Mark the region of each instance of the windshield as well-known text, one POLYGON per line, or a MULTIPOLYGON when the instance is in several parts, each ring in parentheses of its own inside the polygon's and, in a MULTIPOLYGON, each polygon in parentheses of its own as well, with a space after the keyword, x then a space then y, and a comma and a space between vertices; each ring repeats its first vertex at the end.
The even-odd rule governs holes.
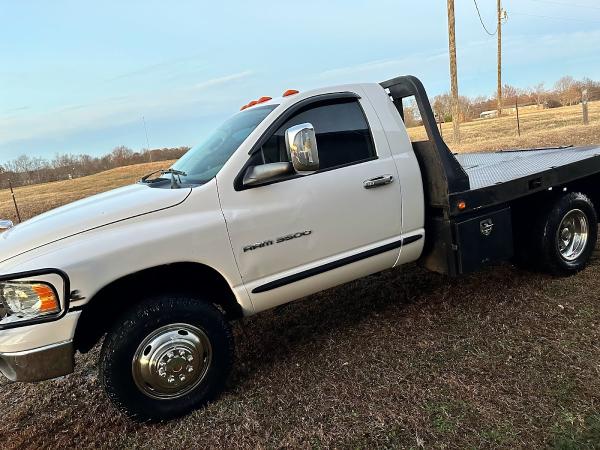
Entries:
POLYGON ((183 184, 203 184, 214 177, 231 156, 249 135, 266 117, 277 105, 266 106, 250 108, 232 116, 206 138, 204 142, 192 148, 171 167, 186 174, 180 177, 183 184))

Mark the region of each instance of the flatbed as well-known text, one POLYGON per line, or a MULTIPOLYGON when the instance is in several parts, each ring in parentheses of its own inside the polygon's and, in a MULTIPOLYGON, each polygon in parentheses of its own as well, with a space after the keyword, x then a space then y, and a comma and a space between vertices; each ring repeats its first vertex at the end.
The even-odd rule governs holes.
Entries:
POLYGON ((600 154, 600 147, 595 146, 587 147, 564 147, 541 149, 505 150, 494 152, 467 153, 455 154, 458 161, 468 174, 470 185, 473 190, 487 188, 521 179, 527 179, 532 176, 536 176, 543 172, 562 170, 573 174, 573 164, 582 163, 589 165, 590 172, 595 172, 595 165, 600 165, 600 159, 596 159, 600 154))
POLYGON ((425 90, 421 82, 414 76, 402 76, 381 83, 403 119, 404 115, 403 101, 408 98, 414 98, 427 134, 427 140, 411 142, 422 173, 427 210, 426 219, 426 231, 430 238, 419 261, 428 269, 453 276, 477 270, 484 265, 510 259, 524 250, 518 244, 529 239, 525 230, 532 227, 534 217, 527 218, 531 208, 537 208, 546 201, 548 192, 578 190, 585 193, 597 205, 600 201, 600 146, 517 149, 491 152, 452 153, 440 134, 425 90), (494 241, 484 234, 482 228, 478 234, 475 224, 492 223, 496 230, 494 241))

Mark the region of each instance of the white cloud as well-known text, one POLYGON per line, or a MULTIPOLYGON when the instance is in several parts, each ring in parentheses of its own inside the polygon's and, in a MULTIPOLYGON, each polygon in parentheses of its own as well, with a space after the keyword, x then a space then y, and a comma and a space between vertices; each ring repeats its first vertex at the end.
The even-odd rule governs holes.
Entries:
POLYGON ((242 72, 225 76, 204 81, 194 85, 194 90, 202 90, 211 87, 246 78, 254 74, 253 71, 248 70, 243 72, 242 72))
POLYGON ((223 85, 230 82, 249 78, 254 72, 248 70, 241 72, 205 80, 189 87, 158 93, 147 93, 109 98, 95 103, 79 105, 70 105, 44 113, 23 115, 15 115, 0 117, 0 145, 5 145, 11 142, 29 139, 63 135, 71 132, 122 125, 136 121, 143 115, 157 117, 164 117, 192 107, 199 110, 204 109, 222 100, 221 92, 215 92, 215 95, 198 94, 208 89, 223 85))
POLYGON ((428 55, 414 55, 403 58, 393 59, 387 59, 370 61, 354 65, 326 70, 318 74, 316 78, 327 79, 338 78, 356 74, 363 74, 366 72, 373 72, 391 69, 410 70, 409 67, 417 62, 432 61, 440 60, 447 57, 447 51, 428 55))

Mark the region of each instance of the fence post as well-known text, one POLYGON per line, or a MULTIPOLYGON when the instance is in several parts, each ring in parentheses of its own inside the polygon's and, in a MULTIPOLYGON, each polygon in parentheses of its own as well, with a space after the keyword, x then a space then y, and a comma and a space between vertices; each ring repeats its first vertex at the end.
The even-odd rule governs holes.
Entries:
POLYGON ((517 130, 519 138, 521 136, 520 125, 519 107, 518 102, 518 96, 516 96, 515 99, 516 116, 517 124, 517 130))
POLYGON ((588 103, 588 91, 589 90, 585 89, 582 92, 582 100, 583 124, 588 126, 589 122, 588 103))
POLYGON ((17 216, 19 223, 21 223, 21 218, 17 203, 15 195, 13 189, 12 183, 10 179, 8 181, 11 194, 15 208, 17 216))

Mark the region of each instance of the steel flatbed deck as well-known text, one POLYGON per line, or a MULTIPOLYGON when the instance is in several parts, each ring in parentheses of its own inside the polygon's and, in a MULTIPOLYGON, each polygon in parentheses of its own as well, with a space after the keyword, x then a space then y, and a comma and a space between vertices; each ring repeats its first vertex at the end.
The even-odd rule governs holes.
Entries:
POLYGON ((552 188, 600 174, 600 146, 588 146, 586 147, 565 147, 541 149, 509 150, 484 153, 471 153, 455 154, 456 159, 468 175, 470 187, 468 191, 450 194, 452 214, 462 213, 454 207, 457 201, 465 201, 467 205, 466 212, 511 201, 533 193, 552 188))
POLYGON ((468 175, 471 189, 480 189, 532 176, 547 171, 557 169, 579 162, 600 156, 600 147, 565 147, 542 149, 513 150, 484 153, 471 153, 455 154, 455 156, 468 175))

